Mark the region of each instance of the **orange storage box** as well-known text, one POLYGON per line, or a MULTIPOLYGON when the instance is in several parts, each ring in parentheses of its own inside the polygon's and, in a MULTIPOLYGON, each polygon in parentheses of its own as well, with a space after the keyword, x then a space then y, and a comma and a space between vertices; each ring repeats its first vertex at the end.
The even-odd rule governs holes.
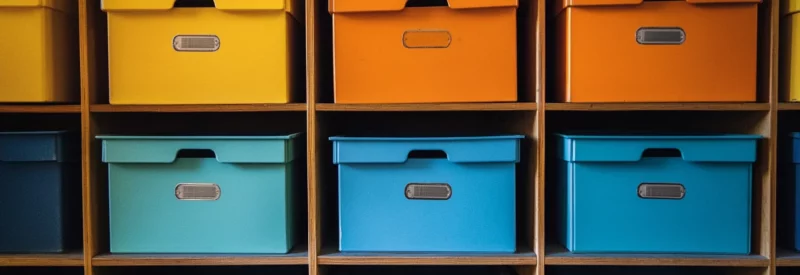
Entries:
POLYGON ((333 18, 335 103, 424 103, 447 102, 500 102, 517 100, 516 19, 517 0, 447 0, 449 6, 415 7, 407 6, 406 0, 329 0, 329 9, 333 18))
POLYGON ((556 0, 552 8, 556 15, 555 62, 557 100, 564 102, 750 102, 756 100, 758 0, 678 0, 662 1, 624 0, 556 0))

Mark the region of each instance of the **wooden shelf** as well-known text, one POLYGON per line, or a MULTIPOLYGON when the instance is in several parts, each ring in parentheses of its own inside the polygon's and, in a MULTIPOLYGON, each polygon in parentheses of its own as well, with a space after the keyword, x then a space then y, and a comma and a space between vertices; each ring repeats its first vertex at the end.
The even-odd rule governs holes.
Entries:
POLYGON ((568 251, 560 245, 548 246, 547 252, 545 259, 545 265, 580 265, 603 266, 609 265, 618 266, 708 266, 731 267, 765 267, 769 266, 770 262, 768 258, 758 255, 698 255, 676 254, 575 254, 568 251))
POLYGON ((767 111, 771 109, 769 103, 546 103, 545 109, 549 111, 767 111))
POLYGON ((0 255, 0 266, 25 266, 29 267, 44 266, 49 266, 53 267, 58 266, 63 266, 68 267, 72 266, 79 267, 84 265, 83 254, 81 250, 72 252, 57 254, 24 254, 0 255))
POLYGON ((94 266, 235 266, 258 265, 308 265, 308 255, 304 246, 302 249, 285 254, 102 254, 94 257, 92 261, 94 266))
POLYGON ((536 265, 537 261, 536 256, 533 252, 528 249, 518 251, 517 253, 507 254, 455 253, 357 253, 332 251, 335 249, 329 249, 330 253, 323 253, 319 256, 318 263, 324 265, 536 265))
POLYGON ((800 103, 794 103, 786 102, 784 103, 779 103, 778 106, 778 110, 781 111, 795 111, 800 110, 800 103))
POLYGON ((795 250, 790 250, 778 248, 777 253, 776 265, 780 267, 800 267, 800 252, 794 251, 795 250))
POLYGON ((55 113, 53 114, 62 113, 80 113, 81 111, 80 105, 76 104, 72 105, 29 105, 7 104, 0 104, 0 113, 55 113))
POLYGON ((306 103, 291 103, 289 104, 246 104, 238 105, 234 104, 212 105, 118 105, 100 104, 90 105, 90 112, 107 113, 182 113, 205 112, 302 112, 306 111, 306 103))
POLYGON ((316 111, 339 112, 355 111, 358 112, 379 112, 383 111, 402 112, 406 112, 451 111, 535 111, 537 107, 535 103, 465 103, 411 104, 342 104, 320 103, 316 105, 316 111))

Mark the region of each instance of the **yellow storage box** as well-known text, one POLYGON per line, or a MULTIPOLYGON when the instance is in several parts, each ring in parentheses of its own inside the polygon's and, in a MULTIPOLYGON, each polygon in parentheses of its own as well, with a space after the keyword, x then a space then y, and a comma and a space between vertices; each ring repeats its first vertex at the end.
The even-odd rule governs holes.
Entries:
POLYGON ((53 102, 79 102, 79 67, 77 0, 0 0, 0 37, 4 38, 0 46, 0 102, 25 102, 30 103, 53 102))
POLYGON ((800 75, 800 16, 800 0, 784 0, 782 3, 782 24, 781 28, 782 32, 782 43, 781 48, 782 50, 780 59, 782 70, 781 68, 782 89, 788 90, 789 100, 793 102, 800 102, 800 75))
POLYGON ((305 47, 302 42, 303 0, 102 0, 102 9, 108 13, 110 104, 231 104, 286 103, 291 101, 292 89, 303 87, 303 57, 305 47))

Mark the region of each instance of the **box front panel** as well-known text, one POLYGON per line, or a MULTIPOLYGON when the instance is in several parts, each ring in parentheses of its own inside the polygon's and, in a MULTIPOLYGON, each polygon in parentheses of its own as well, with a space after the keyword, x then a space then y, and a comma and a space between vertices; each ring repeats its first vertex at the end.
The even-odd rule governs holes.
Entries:
POLYGON ((513 163, 473 164, 456 164, 443 159, 410 159, 404 164, 356 164, 340 165, 339 173, 340 233, 340 247, 342 251, 438 251, 513 252, 515 248, 515 172, 513 163), (416 197, 423 192, 409 191, 409 184, 448 186, 449 190, 449 199, 427 199, 416 197))
POLYGON ((46 71, 45 37, 46 33, 45 15, 52 12, 42 8, 0 8, 0 37, 5 38, 3 43, 0 43, 0 91, 0 102, 42 102, 47 100, 47 89, 52 85, 47 82, 53 80, 46 77, 49 75, 46 71))
POLYGON ((793 229, 790 237, 793 241, 794 248, 800 252, 800 174, 797 169, 800 169, 800 165, 796 164, 789 168, 793 170, 792 173, 790 173, 794 176, 790 178, 794 180, 794 182, 789 183, 795 186, 788 189, 795 191, 792 195, 794 200, 793 208, 794 208, 792 213, 793 217, 788 217, 790 218, 786 220, 793 220, 793 229))
POLYGON ((686 162, 679 158, 653 158, 647 157, 638 162, 616 163, 574 163, 571 193, 573 205, 570 210, 575 252, 608 252, 707 253, 748 254, 750 250, 751 181, 751 163, 698 163, 686 162), (647 187, 667 186, 669 192, 647 192, 647 187))
POLYGON ((335 102, 340 103, 377 103, 517 101, 516 8, 502 8, 455 10, 445 7, 425 7, 421 8, 407 8, 401 12, 355 13, 334 14, 335 102))
POLYGON ((110 208, 111 252, 121 253, 287 253, 286 182, 284 166, 277 164, 222 164, 211 158, 181 158, 170 164, 110 164, 110 208), (218 189, 218 198, 192 199, 189 191, 176 192, 176 188, 190 184, 215 185, 218 189))
MULTIPOLYGON (((53 162, 42 163, 24 162, 2 162, 0 166, 0 175, 4 176, 0 184, 0 225, 0 252, 32 253, 61 252, 68 248, 64 242, 66 237, 75 237, 80 238, 80 233, 70 236, 65 236, 67 229, 63 222, 64 202, 62 193, 66 188, 61 185, 69 182, 62 183, 61 171, 59 163, 53 162)), ((71 184, 80 184, 75 181, 71 184)))
POLYGON ((226 12, 211 8, 177 8, 167 11, 109 13, 110 97, 111 104, 212 104, 235 103, 288 103, 287 43, 287 14, 281 11, 247 12, 226 12))
POLYGON ((563 12, 561 16, 568 16, 569 43, 560 46, 568 50, 567 65, 559 74, 565 74, 563 89, 569 102, 611 102, 756 101, 757 4, 713 5, 696 5, 681 1, 650 1, 633 6, 591 7, 572 7, 563 12))

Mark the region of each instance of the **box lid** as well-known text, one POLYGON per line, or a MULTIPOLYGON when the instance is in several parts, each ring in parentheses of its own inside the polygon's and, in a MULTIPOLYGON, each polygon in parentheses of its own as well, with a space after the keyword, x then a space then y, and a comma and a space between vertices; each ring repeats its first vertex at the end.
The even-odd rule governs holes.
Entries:
POLYGON ((557 154, 561 160, 573 162, 638 162, 648 150, 671 150, 679 152, 683 160, 693 162, 756 162, 756 142, 763 137, 756 135, 661 135, 655 136, 627 135, 571 135, 557 134, 558 148, 557 154))
POLYGON ((190 150, 205 150, 213 152, 215 158, 222 163, 287 163, 293 160, 297 153, 290 142, 299 135, 293 134, 282 136, 96 136, 103 141, 102 161, 106 163, 173 163, 181 151, 190 150))
POLYGON ((67 132, 63 131, 42 131, 38 132, 0 132, 0 162, 62 162, 78 160, 80 156, 79 140, 67 138, 67 132))
POLYGON ((412 152, 436 151, 442 153, 449 161, 457 163, 476 163, 519 162, 519 140, 525 137, 520 135, 510 135, 508 136, 459 137, 396 138, 386 137, 329 137, 334 144, 333 160, 334 164, 377 163, 405 163, 412 152))
MULTIPOLYGON (((240 10, 244 11, 261 10, 283 10, 290 11, 294 0, 213 0, 216 8, 222 10, 240 10)), ((129 11, 150 10, 168 10, 173 8, 176 0, 102 0, 101 5, 102 10, 107 11, 129 11)))
MULTIPOLYGON (((404 9, 408 0, 329 0, 329 12, 334 13, 363 12, 394 11, 400 11, 404 9)), ((518 7, 518 0, 447 0, 449 7, 453 9, 469 9, 482 8, 505 7, 518 7)))
POLYGON ((72 13, 76 13, 78 4, 76 0, 0 0, 0 8, 7 7, 43 7, 55 9, 63 12, 72 13))
MULTIPOLYGON (((613 5, 635 5, 642 4, 645 0, 552 0, 555 2, 550 11, 554 14, 558 14, 564 9, 570 7, 604 6, 613 5)), ((693 4, 720 4, 743 3, 761 3, 763 0, 683 0, 688 3, 693 4)))

